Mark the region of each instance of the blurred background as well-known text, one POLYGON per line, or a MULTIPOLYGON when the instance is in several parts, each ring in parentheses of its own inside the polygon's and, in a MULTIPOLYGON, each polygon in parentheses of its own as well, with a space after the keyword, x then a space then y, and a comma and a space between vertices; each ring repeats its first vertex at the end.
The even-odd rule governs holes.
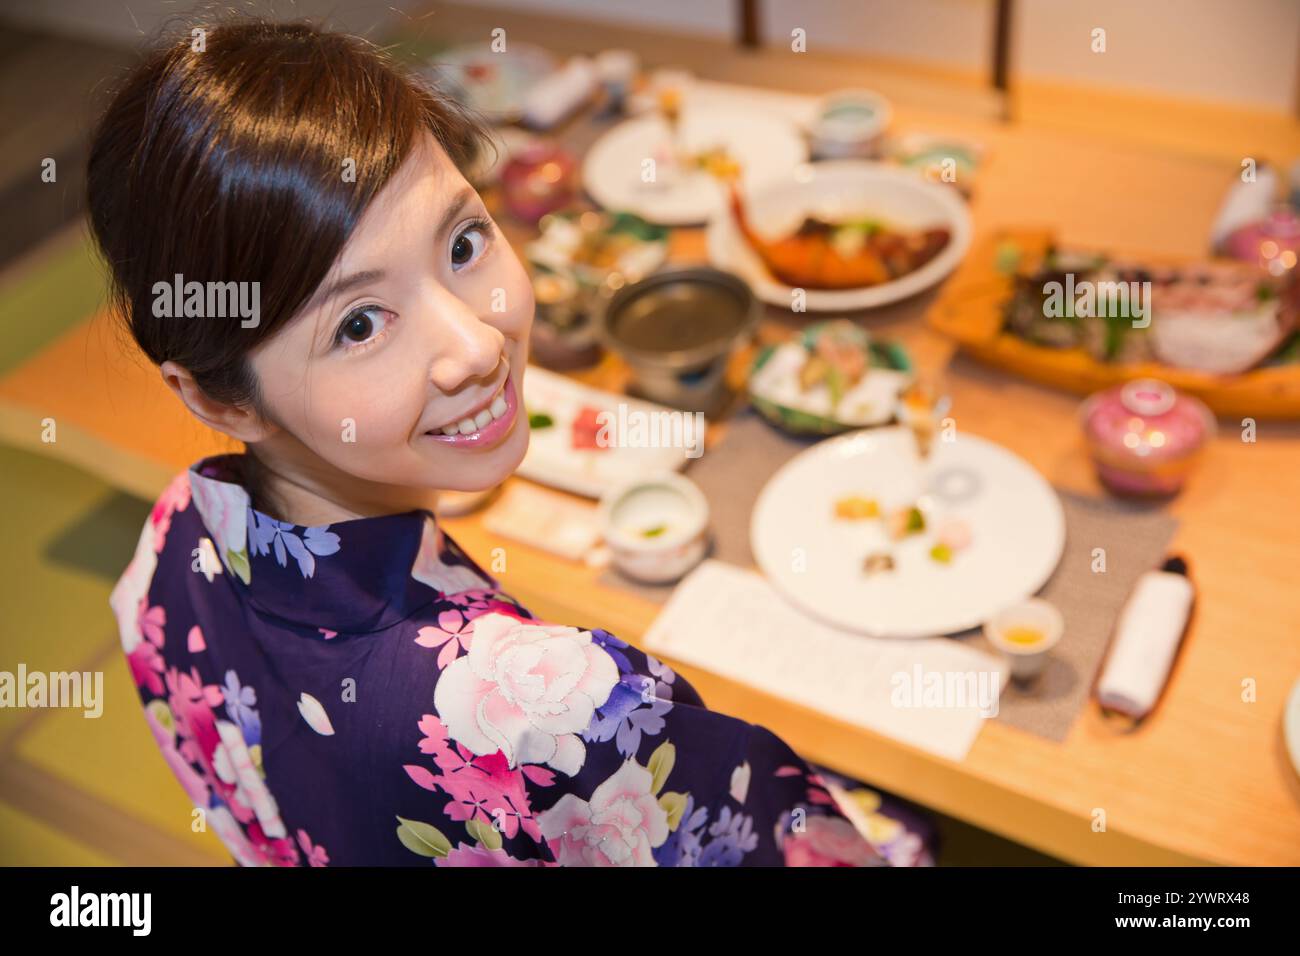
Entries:
MULTIPOLYGON (((673 68, 707 79, 813 96, 844 88, 868 88, 883 94, 899 112, 983 144, 987 163, 1023 163, 1015 172, 979 184, 978 229, 1034 215, 1078 242, 1124 240, 1155 252, 1203 252, 1219 196, 1201 197, 1177 219, 1154 218, 1139 197, 1158 193, 1178 210, 1178 184, 1159 172, 1174 162, 1228 188, 1246 156, 1286 168, 1300 156, 1300 5, 1291 0, 1089 0, 710 0, 523 0, 453 4, 423 0, 302 0, 231 5, 284 20, 305 17, 373 39, 416 64, 505 28, 513 41, 540 45, 559 58, 609 49, 633 50, 642 69, 673 68), (1078 171, 1074 164, 1087 164, 1097 193, 1117 192, 1108 205, 1052 184, 1078 171), (1112 177, 1107 158, 1119 152, 1151 167, 1149 177, 1112 177), (1025 159, 1001 142, 1052 144, 1025 159), (796 36, 812 54, 791 57, 796 36), (1094 49, 1097 28, 1104 28, 1104 51, 1094 49)), ((208 7, 173 0, 0 0, 0 305, 0 486, 5 502, 0 570, 0 670, 104 670, 106 696, 132 702, 88 723, 73 711, 0 710, 0 864, 229 864, 229 856, 213 834, 191 834, 187 802, 147 732, 121 652, 107 594, 129 558, 158 483, 211 446, 185 422, 161 433, 131 413, 136 392, 97 393, 126 379, 95 360, 111 343, 79 333, 104 304, 104 283, 82 223, 80 196, 88 132, 115 81, 147 41, 208 7), (73 440, 43 446, 31 428, 32 413, 58 407, 71 396, 87 416, 73 440), (39 172, 48 158, 58 166, 57 184, 43 183, 39 172)), ((945 836, 943 864, 1056 862, 1057 856, 970 823, 980 815, 936 813, 945 836)))

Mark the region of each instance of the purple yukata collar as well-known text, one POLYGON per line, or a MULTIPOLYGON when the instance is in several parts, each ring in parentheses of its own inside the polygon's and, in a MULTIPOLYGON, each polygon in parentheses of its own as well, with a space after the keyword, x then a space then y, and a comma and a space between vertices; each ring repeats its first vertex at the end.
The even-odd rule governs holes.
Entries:
POLYGON ((208 456, 189 468, 191 497, 206 532, 199 549, 220 558, 220 568, 210 565, 255 608, 269 615, 307 626, 321 638, 377 631, 401 622, 441 597, 479 589, 499 590, 499 582, 476 564, 439 526, 432 511, 424 509, 308 527, 280 521, 255 509, 241 479, 244 453, 208 456))

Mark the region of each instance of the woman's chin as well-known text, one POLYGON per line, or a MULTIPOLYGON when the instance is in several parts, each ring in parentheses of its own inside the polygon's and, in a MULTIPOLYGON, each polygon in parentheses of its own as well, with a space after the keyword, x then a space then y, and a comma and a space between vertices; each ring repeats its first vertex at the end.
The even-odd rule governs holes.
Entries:
POLYGON ((529 430, 527 421, 521 417, 504 441, 493 448, 481 451, 452 451, 449 457, 440 456, 433 485, 441 489, 468 492, 486 491, 502 483, 514 473, 526 455, 529 443, 529 430))

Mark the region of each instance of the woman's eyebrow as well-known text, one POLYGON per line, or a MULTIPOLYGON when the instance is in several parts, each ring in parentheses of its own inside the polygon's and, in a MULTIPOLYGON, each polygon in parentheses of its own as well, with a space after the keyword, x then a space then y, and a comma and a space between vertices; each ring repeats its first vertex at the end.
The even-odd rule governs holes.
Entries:
MULTIPOLYGON (((359 285, 382 279, 386 276, 385 270, 364 270, 345 277, 331 284, 312 297, 307 306, 308 311, 331 301, 336 297, 359 285)), ((440 219, 436 235, 441 235, 449 229, 456 217, 477 194, 472 187, 466 186, 453 197, 440 219)))
POLYGON ((450 228, 455 218, 477 194, 472 187, 466 186, 455 195, 444 212, 438 224, 436 235, 441 235, 450 228))

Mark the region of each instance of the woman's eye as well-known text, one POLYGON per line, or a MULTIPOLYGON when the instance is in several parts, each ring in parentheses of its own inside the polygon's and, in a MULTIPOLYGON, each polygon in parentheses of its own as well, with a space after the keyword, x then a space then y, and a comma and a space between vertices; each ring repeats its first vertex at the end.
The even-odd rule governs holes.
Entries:
POLYGON ((351 348, 371 342, 386 332, 392 313, 387 310, 373 306, 356 310, 349 314, 341 324, 335 342, 346 344, 351 348))
POLYGON ((490 229, 490 224, 485 221, 478 221, 471 224, 458 234, 453 242, 451 250, 451 258, 453 271, 457 271, 481 255, 487 243, 490 229))

